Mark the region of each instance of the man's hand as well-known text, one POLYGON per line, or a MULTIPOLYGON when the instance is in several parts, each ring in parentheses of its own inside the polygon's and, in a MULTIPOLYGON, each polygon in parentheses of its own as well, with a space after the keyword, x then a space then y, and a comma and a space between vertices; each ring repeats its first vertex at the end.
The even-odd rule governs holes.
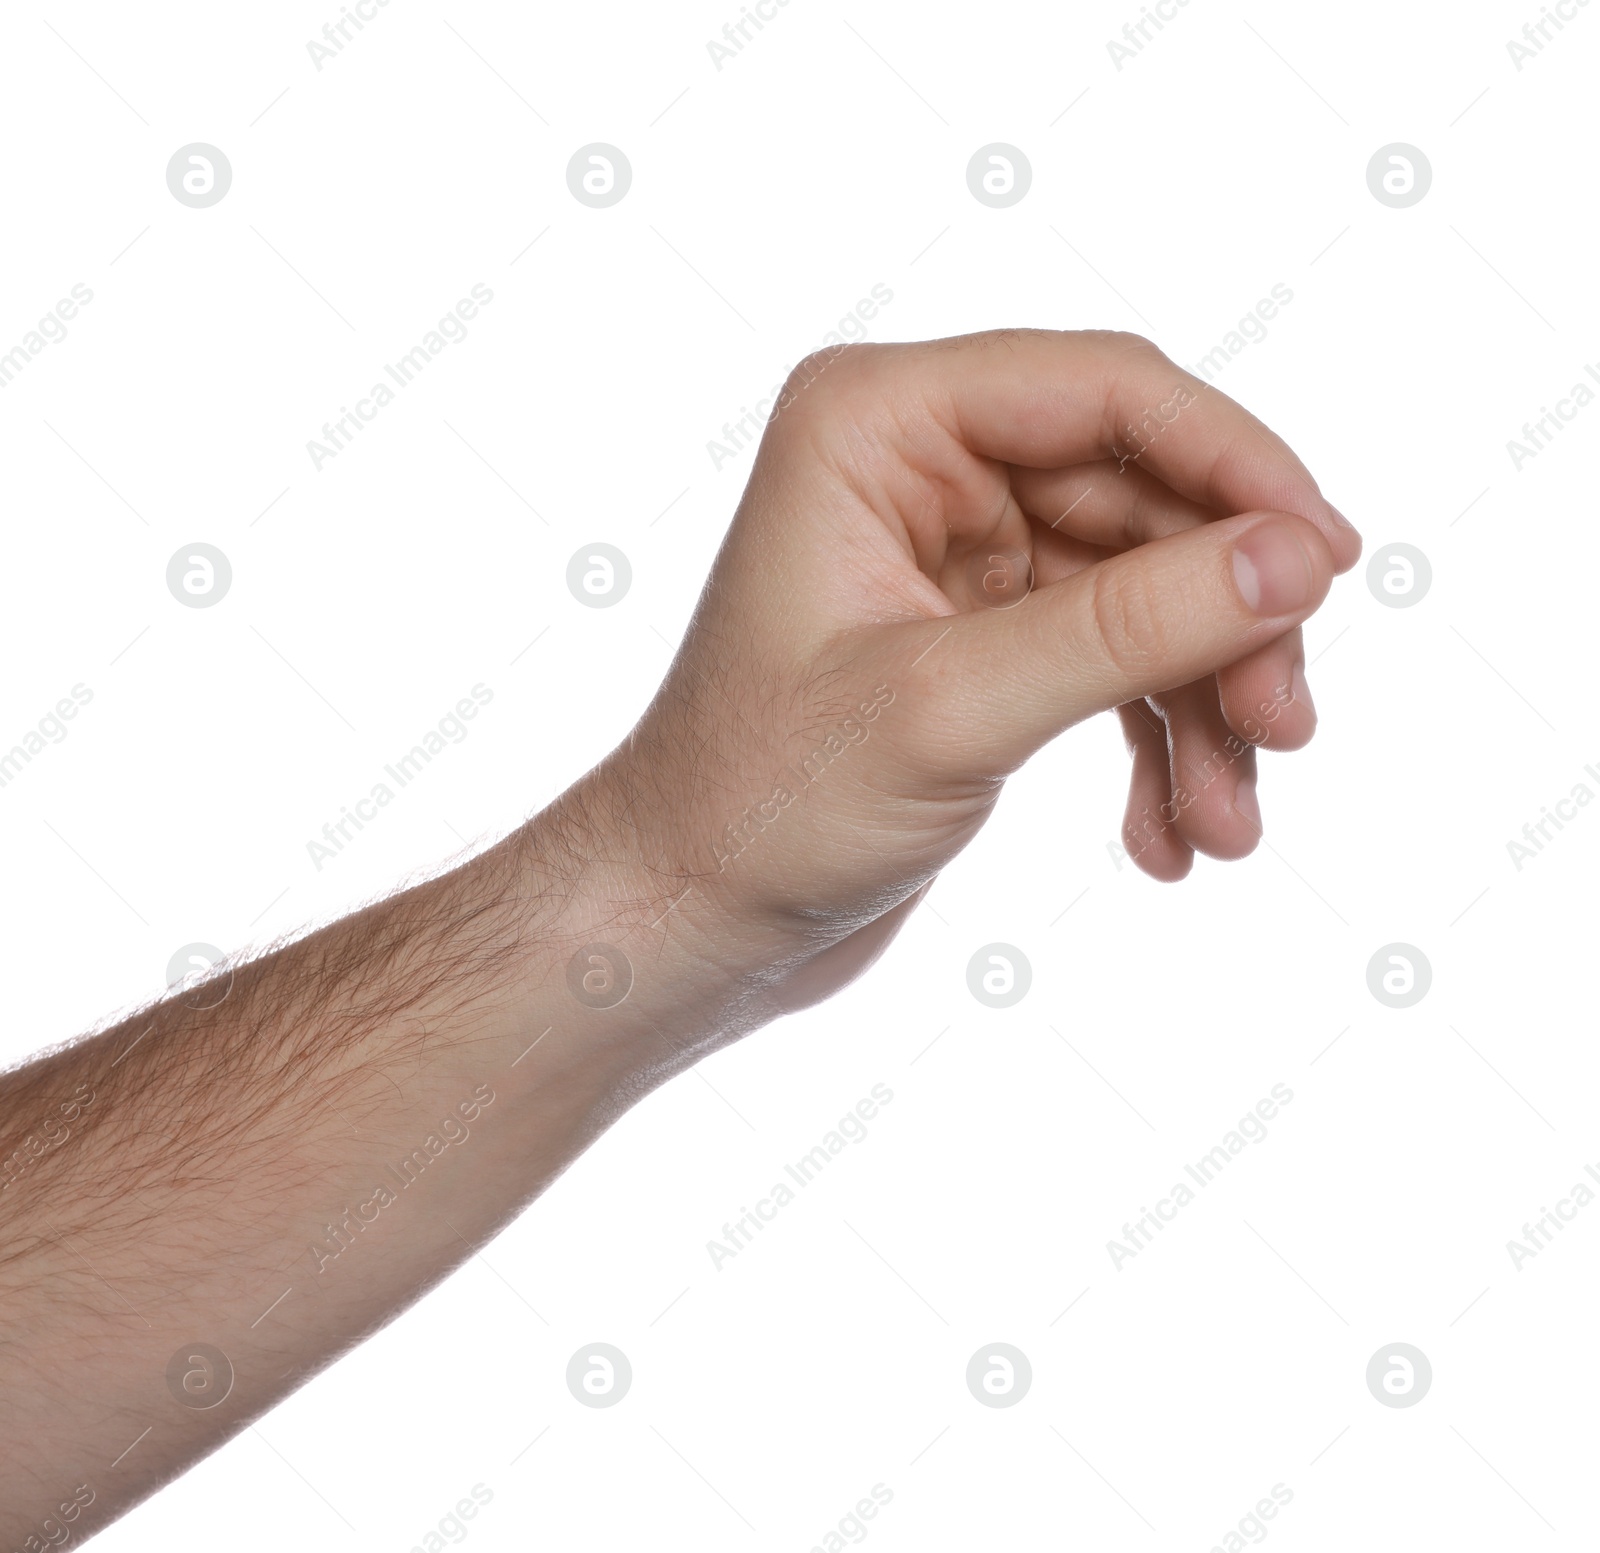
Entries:
POLYGON ((1267 725, 1281 748, 1303 743, 1313 728, 1297 629, 1360 546, 1289 449, 1235 405, 1129 335, 1012 332, 812 358, 793 375, 686 640, 661 691, 630 738, 544 812, 472 861, 308 935, 216 968, 205 980, 0 1078, 0 1336, 6 1409, 0 1435, 0 1544, 91 1532, 209 1452, 431 1286, 498 1230, 636 1100, 701 1055, 840 985, 867 964, 989 812, 1006 775, 1058 732, 1097 711, 1122 707, 1134 758, 1128 847, 1158 877, 1184 873, 1195 848, 1229 857, 1248 851, 1258 825, 1242 785, 1267 725))
POLYGON ((983 824, 1008 773, 1066 727, 1118 706, 1134 763, 1124 832, 1130 856, 1156 878, 1182 878, 1197 850, 1228 859, 1248 854, 1262 831, 1254 793, 1256 747, 1300 748, 1315 729, 1298 627, 1360 553, 1360 540, 1287 446, 1246 411, 1131 334, 1004 331, 912 345, 859 345, 809 358, 791 376, 686 640, 659 695, 630 741, 595 774, 625 812, 646 870, 689 917, 708 907, 721 940, 747 939, 765 959, 805 958, 777 995, 780 1008, 828 994, 880 951, 920 892, 983 824))

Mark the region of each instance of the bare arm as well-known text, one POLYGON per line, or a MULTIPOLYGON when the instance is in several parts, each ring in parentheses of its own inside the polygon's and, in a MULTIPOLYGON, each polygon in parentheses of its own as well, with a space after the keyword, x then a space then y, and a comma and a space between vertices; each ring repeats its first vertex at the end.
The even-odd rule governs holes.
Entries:
POLYGON ((0 1079, 5 1169, 0 1178, 0 1331, 7 1425, 0 1470, 0 1542, 19 1547, 51 1519, 79 1534, 103 1524, 219 1444, 434 1284, 537 1194, 628 1105, 705 1049, 749 1028, 739 981, 699 949, 695 914, 676 913, 671 933, 649 927, 644 899, 615 890, 581 794, 575 793, 511 837, 463 866, 245 964, 226 966, 97 1034, 0 1079), (598 941, 627 944, 626 956, 582 956, 576 996, 566 975, 574 955, 598 941), (631 963, 633 983, 622 1003, 608 1004, 631 963))
POLYGON ((1012 331, 926 345, 858 348, 805 362, 790 380, 690 630, 662 690, 626 743, 542 815, 464 866, 230 969, 0 1079, 0 1331, 7 1417, 0 1455, 0 1532, 21 1548, 99 1527, 205 1454, 432 1285, 520 1210, 630 1104, 703 1054, 844 984, 879 953, 936 875, 982 826, 1009 772, 1063 729, 1098 711, 1122 708, 1134 762, 1126 842, 1155 876, 1181 877, 1197 850, 1240 857, 1260 834, 1251 790, 1258 747, 1310 739, 1298 630, 1360 545, 1287 447, 1244 411, 1132 336, 1012 331))

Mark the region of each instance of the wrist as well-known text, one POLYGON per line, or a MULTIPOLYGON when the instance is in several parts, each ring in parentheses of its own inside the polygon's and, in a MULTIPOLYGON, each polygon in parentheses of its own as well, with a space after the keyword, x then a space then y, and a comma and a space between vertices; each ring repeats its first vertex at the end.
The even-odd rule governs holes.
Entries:
POLYGON ((737 903, 719 880, 695 875, 680 868, 649 826, 634 820, 640 795, 611 762, 602 762, 528 822, 517 835, 519 866, 528 892, 541 903, 532 937, 539 944, 541 1005, 626 1061, 637 1061, 662 1078, 767 1022, 783 1010, 770 994, 794 948, 779 933, 741 918, 737 903))

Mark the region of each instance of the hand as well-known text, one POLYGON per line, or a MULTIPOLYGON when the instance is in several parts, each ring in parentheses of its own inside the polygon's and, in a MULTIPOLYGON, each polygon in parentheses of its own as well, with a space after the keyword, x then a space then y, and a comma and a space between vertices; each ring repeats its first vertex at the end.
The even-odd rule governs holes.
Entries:
POLYGON ((670 674, 633 736, 592 775, 626 823, 662 900, 714 915, 717 941, 755 940, 752 965, 790 957, 796 968, 776 999, 789 1008, 828 994, 878 954, 933 878, 982 826, 1008 774, 1055 735, 1094 713, 1119 707, 1133 761, 1126 830, 1129 853, 1156 878, 1182 878, 1197 850, 1225 858, 1248 854, 1261 831, 1254 795, 1256 745, 1299 748, 1315 729, 1298 627, 1360 554, 1360 539, 1288 447, 1256 419, 1135 335, 1004 331, 912 345, 859 345, 809 358, 792 374, 758 453, 748 488, 670 674))
POLYGON ((1237 856, 1251 839, 1234 805, 1264 724, 1288 745, 1310 734, 1296 630, 1360 547, 1292 454, 1242 410, 1130 336, 1009 332, 812 358, 793 374, 679 655, 634 734, 551 807, 458 867, 175 988, 154 1004, 0 1076, 0 1139, 21 1171, 0 1196, 0 1307, 28 1350, 5 1391, 14 1428, 0 1437, 0 1539, 13 1546, 58 1512, 70 1484, 93 1485, 79 1534, 104 1524, 243 1427, 481 1246, 637 1099, 706 1052, 836 988, 868 964, 991 810, 1005 777, 1054 735, 1095 712, 1147 701, 1174 749, 1169 769, 1155 735, 1134 727, 1134 808, 1175 797, 1139 855, 1153 873, 1180 874, 1194 846, 1237 856), (170 1379, 202 1342, 218 1349, 227 1386, 195 1408, 170 1379), (1173 788, 1233 729, 1241 752, 1179 805, 1173 788), (84 1092, 94 1106, 68 1140, 48 1128, 84 1092))

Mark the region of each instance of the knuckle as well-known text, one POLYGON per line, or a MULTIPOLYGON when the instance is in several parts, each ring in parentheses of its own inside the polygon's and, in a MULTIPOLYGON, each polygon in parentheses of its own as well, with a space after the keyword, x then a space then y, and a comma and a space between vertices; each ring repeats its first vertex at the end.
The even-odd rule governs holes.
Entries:
POLYGON ((850 429, 863 421, 881 420, 904 394, 903 348, 868 342, 834 343, 809 353, 791 369, 774 402, 768 425, 783 446, 839 452, 850 439, 850 429))
POLYGON ((824 345, 805 357, 789 372, 780 400, 785 404, 798 400, 817 397, 819 393, 830 393, 858 378, 869 357, 875 354, 875 347, 862 343, 824 345))
POLYGON ((811 352, 800 360, 791 370, 785 382, 785 387, 798 392, 824 376, 830 364, 839 353, 826 347, 811 352))
POLYGON ((1173 623, 1148 573, 1139 566, 1103 565, 1095 569, 1091 598, 1093 622, 1105 655, 1117 672, 1130 676, 1140 676, 1166 660, 1173 638, 1173 623))
POLYGON ((1086 331, 1094 338, 1114 349, 1132 356, 1162 355, 1160 348, 1154 341, 1136 332, 1121 330, 1086 331))

